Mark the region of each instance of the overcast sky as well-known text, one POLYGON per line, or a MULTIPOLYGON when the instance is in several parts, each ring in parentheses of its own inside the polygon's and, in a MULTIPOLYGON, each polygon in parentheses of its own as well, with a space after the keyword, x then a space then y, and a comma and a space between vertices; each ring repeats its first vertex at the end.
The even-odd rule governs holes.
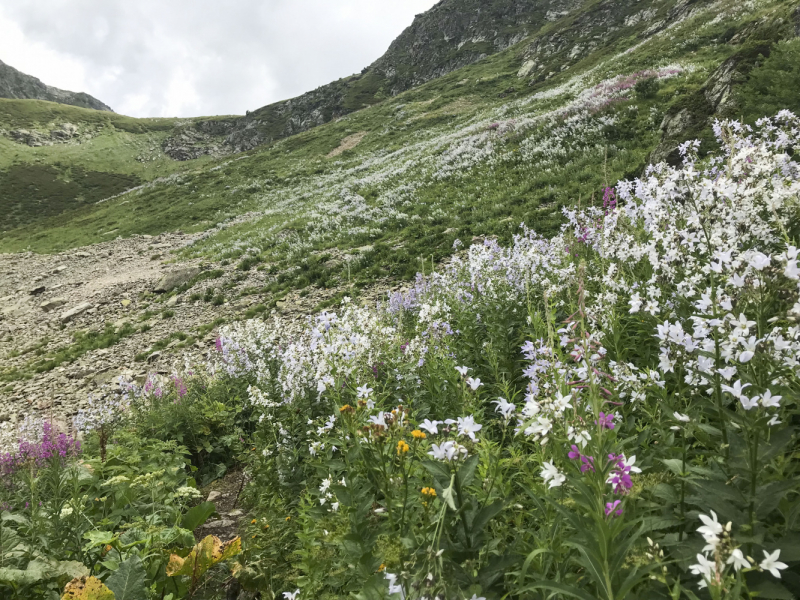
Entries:
POLYGON ((357 72, 377 59, 417 14, 431 8, 438 0, 0 0, 0 60, 59 89, 88 92, 120 113, 139 117, 237 114, 306 92, 326 83, 357 72))

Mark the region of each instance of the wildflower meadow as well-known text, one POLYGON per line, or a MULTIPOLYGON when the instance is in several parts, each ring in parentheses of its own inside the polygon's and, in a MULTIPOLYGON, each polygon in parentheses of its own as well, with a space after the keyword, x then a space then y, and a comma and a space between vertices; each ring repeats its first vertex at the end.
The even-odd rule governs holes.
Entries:
POLYGON ((298 322, 279 317, 242 321, 222 327, 212 362, 142 382, 124 382, 77 415, 80 441, 47 425, 29 427, 19 447, 3 457, 0 593, 19 598, 179 598, 190 597, 414 599, 713 599, 796 598, 800 593, 800 480, 797 459, 798 392, 800 388, 800 164, 793 159, 800 140, 800 117, 784 110, 752 127, 729 120, 714 123, 720 151, 700 158, 696 141, 681 145, 681 166, 651 165, 641 177, 601 189, 602 202, 567 207, 560 233, 548 239, 523 226, 507 248, 488 238, 467 248, 456 242, 452 258, 372 307, 346 297, 340 306, 298 322), (197 488, 238 468, 243 474, 240 496, 247 515, 230 543, 191 535, 215 510, 197 488), (92 584, 106 596, 81 596, 92 584))

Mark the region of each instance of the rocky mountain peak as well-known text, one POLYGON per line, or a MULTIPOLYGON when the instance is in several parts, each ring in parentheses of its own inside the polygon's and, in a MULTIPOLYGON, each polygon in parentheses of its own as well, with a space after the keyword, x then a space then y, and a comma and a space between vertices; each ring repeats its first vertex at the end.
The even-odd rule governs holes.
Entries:
POLYGON ((82 92, 78 93, 59 89, 45 84, 37 78, 26 74, 0 61, 0 98, 17 99, 31 99, 48 101, 90 109, 113 112, 111 108, 90 95, 82 92))

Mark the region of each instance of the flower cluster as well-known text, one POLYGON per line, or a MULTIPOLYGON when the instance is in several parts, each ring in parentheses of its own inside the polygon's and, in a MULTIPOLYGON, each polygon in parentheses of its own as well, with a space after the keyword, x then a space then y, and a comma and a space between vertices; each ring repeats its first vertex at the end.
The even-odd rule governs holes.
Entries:
POLYGON ((28 437, 20 440, 17 451, 3 453, 0 457, 0 472, 4 477, 11 475, 24 465, 31 463, 39 468, 54 459, 63 460, 79 455, 81 450, 81 443, 75 438, 57 430, 52 423, 44 421, 41 425, 41 430, 37 432, 28 431, 28 437))

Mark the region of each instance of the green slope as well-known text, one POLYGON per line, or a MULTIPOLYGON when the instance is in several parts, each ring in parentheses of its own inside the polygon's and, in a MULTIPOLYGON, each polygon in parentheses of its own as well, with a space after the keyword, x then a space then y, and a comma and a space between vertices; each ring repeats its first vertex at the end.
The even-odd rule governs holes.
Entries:
POLYGON ((748 108, 758 94, 740 95, 750 77, 771 85, 764 73, 773 68, 791 71, 791 59, 775 67, 765 57, 780 39, 793 37, 792 3, 763 0, 747 11, 732 1, 690 3, 677 12, 674 2, 637 3, 637 10, 653 7, 650 18, 608 33, 603 44, 568 63, 569 48, 592 42, 611 3, 588 2, 576 13, 553 22, 509 49, 333 122, 240 155, 175 163, 158 151, 159 145, 180 124, 170 120, 136 120, 103 113, 102 136, 76 147, 14 148, 21 154, 15 165, 67 166, 140 178, 142 188, 98 205, 87 202, 54 218, 46 216, 3 234, 0 251, 30 250, 50 252, 108 239, 108 231, 121 236, 170 230, 207 231, 207 237, 186 252, 233 260, 248 256, 246 265, 269 263, 271 271, 299 272, 280 285, 330 284, 349 277, 367 282, 383 276, 404 277, 449 254, 454 241, 492 233, 509 239, 523 222, 547 234, 561 224, 560 208, 578 202, 601 202, 603 186, 640 173, 665 135, 660 128, 665 116, 681 115, 675 139, 709 132, 708 80, 729 58, 736 64, 724 82, 733 89, 721 111, 761 114, 748 108), (558 39, 564 50, 537 56, 539 75, 519 77, 520 68, 531 60, 531 50, 558 39), (357 146, 329 157, 345 138, 366 132, 357 146), (146 163, 134 160, 149 148, 153 155, 146 163))

